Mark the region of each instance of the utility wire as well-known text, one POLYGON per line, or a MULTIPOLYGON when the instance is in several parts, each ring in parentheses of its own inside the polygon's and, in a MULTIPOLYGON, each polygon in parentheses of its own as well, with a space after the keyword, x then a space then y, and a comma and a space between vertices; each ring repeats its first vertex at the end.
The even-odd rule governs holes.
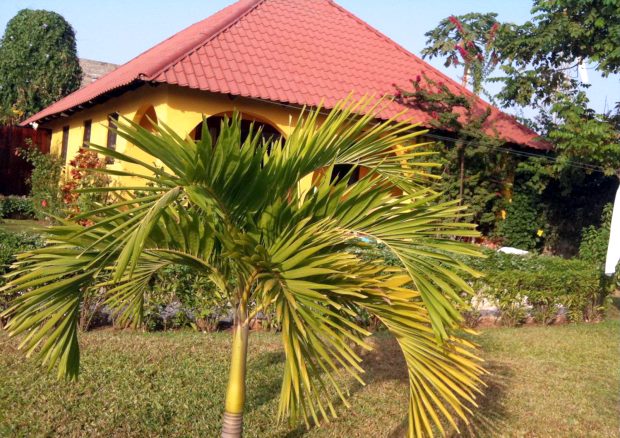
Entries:
MULTIPOLYGON (((463 145, 472 145, 518 156, 540 158, 552 162, 556 162, 560 161, 558 158, 546 155, 503 147, 501 146, 495 146, 483 144, 475 140, 463 141, 463 145)), ((566 160, 566 164, 572 167, 579 168, 583 170, 587 170, 604 173, 605 169, 602 167, 572 160, 566 160)), ((450 137, 443 136, 435 134, 425 134, 424 137, 432 138, 437 140, 455 143, 459 142, 461 140, 450 137)))
MULTIPOLYGON (((463 145, 472 145, 498 151, 499 152, 525 157, 531 157, 544 159, 554 163, 560 161, 557 158, 536 153, 518 150, 499 146, 497 147, 483 144, 474 140, 463 141, 463 145)), ((565 162, 568 166, 591 171, 605 173, 605 169, 602 167, 572 160, 566 160, 565 162)), ((276 103, 268 100, 257 98, 248 98, 252 100, 292 109, 299 110, 299 106, 283 103, 276 103)), ((427 133, 425 137, 433 138, 437 140, 453 142, 455 143, 463 140, 456 139, 456 138, 427 133)), ((320 109, 319 113, 325 115, 330 113, 324 109, 320 109)))

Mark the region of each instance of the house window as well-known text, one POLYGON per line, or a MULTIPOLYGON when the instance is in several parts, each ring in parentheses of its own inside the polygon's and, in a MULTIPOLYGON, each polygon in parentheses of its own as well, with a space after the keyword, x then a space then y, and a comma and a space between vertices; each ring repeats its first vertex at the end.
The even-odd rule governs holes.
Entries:
MULTIPOLYGON (((116 150, 117 134, 116 127, 119 117, 119 113, 115 112, 108 115, 108 123, 107 142, 106 147, 111 150, 116 150)), ((107 156, 106 159, 106 163, 110 164, 114 163, 114 158, 107 156)))
POLYGON ((62 136, 62 141, 61 158, 63 163, 66 162, 68 148, 69 132, 69 126, 65 126, 63 127, 62 136))
POLYGON ((91 134, 92 120, 88 120, 84 121, 83 136, 83 147, 87 149, 91 138, 91 134))
MULTIPOLYGON (((268 124, 246 119, 242 119, 241 124, 241 142, 243 143, 247 137, 252 126, 255 133, 257 129, 262 128, 261 137, 266 141, 276 141, 282 137, 281 133, 274 127, 268 124)), ((207 118, 207 128, 212 140, 212 143, 215 144, 219 136, 221 125, 224 118, 219 116, 215 116, 207 118)), ((201 121, 194 129, 190 135, 195 141, 200 141, 202 138, 202 127, 203 123, 201 121)))

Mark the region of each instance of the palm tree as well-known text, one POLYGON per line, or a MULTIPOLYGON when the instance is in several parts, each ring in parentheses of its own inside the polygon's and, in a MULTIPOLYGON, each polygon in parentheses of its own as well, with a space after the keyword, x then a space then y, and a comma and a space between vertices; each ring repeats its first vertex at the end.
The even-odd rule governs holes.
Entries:
POLYGON ((110 175, 144 181, 136 186, 83 189, 114 194, 116 200, 47 229, 48 246, 19 255, 5 290, 19 295, 5 314, 10 335, 24 335, 21 345, 30 354, 37 352, 45 365, 58 367, 58 376, 77 377, 79 360, 78 327, 81 298, 91 290, 102 291, 118 322, 136 327, 141 323, 144 294, 152 276, 171 264, 184 265, 209 278, 235 310, 229 382, 227 387, 222 437, 241 437, 249 324, 258 312, 273 311, 280 327, 285 359, 278 416, 295 422, 302 417, 308 426, 335 417, 334 401, 347 402, 341 376, 348 375, 362 382, 359 350, 372 348, 364 339, 370 335, 357 318, 362 311, 376 316, 397 339, 407 363, 410 386, 409 436, 432 435, 434 427, 443 432, 444 419, 456 427, 456 417, 466 420, 479 388, 482 370, 469 342, 459 337, 461 294, 471 290, 456 272, 469 270, 453 256, 476 252, 451 237, 475 235, 474 226, 454 219, 465 215, 457 202, 437 203, 438 194, 423 186, 429 175, 424 153, 414 141, 423 131, 413 131, 410 123, 393 120, 377 124, 373 115, 382 108, 365 103, 339 105, 322 120, 320 110, 303 112, 284 145, 281 140, 263 141, 259 129, 243 137, 238 113, 223 122, 214 145, 204 122, 201 140, 183 139, 164 124, 152 133, 129 121, 118 126, 118 134, 165 165, 161 168, 98 145, 90 148, 141 170, 132 171, 102 170, 110 175), (382 257, 367 262, 353 248, 361 239, 378 242, 399 259, 402 265, 390 267, 382 257), (335 165, 352 166, 348 176, 336 175, 335 165), (363 166, 369 172, 354 182, 349 176, 363 166), (312 178, 311 190, 300 190, 302 178, 312 178))

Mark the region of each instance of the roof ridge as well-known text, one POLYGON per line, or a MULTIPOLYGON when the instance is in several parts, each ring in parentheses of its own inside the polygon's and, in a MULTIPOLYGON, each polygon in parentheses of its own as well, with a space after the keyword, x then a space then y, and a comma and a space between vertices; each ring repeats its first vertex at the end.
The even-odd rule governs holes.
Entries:
MULTIPOLYGON (((219 35, 233 26, 241 19, 258 7, 259 5, 268 0, 249 0, 247 5, 241 8, 229 17, 223 20, 222 24, 209 33, 201 43, 194 45, 188 50, 152 73, 143 78, 147 80, 152 80, 167 70, 182 59, 190 55, 219 35)), ((206 18, 193 24, 195 25, 209 19, 211 16, 206 18)), ((235 3, 239 3, 245 0, 239 0, 235 3)), ((234 3, 228 6, 229 7, 234 6, 234 3)), ((170 36, 171 38, 177 34, 170 36)))

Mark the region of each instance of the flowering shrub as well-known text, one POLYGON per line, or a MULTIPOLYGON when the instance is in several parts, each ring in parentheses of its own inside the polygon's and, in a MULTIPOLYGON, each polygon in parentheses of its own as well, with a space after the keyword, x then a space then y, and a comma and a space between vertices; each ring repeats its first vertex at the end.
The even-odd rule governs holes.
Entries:
POLYGON ((71 167, 68 173, 68 177, 61 188, 63 200, 68 209, 70 214, 76 215, 83 211, 91 210, 95 204, 106 204, 108 194, 105 193, 76 193, 76 189, 89 188, 105 187, 109 185, 111 181, 108 176, 95 170, 105 168, 106 164, 104 159, 100 159, 97 153, 83 148, 80 148, 76 156, 68 163, 71 167))

